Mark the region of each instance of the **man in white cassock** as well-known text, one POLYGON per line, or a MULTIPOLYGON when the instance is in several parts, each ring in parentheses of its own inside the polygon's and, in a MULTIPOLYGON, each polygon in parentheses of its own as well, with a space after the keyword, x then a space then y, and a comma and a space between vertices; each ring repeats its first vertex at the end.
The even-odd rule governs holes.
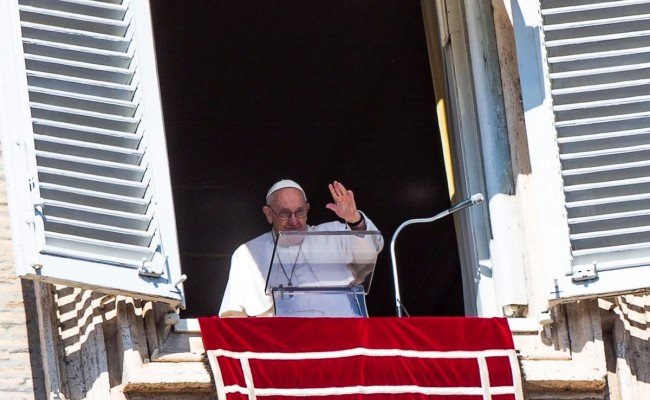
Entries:
POLYGON ((271 316, 275 315, 292 316, 345 316, 355 314, 353 299, 346 300, 346 296, 288 296, 274 306, 273 297, 266 292, 267 277, 272 281, 281 282, 288 287, 341 286, 359 284, 364 278, 364 273, 349 266, 358 265, 362 269, 365 262, 373 263, 383 246, 383 238, 379 235, 327 235, 306 236, 278 235, 278 232, 377 231, 376 227, 368 217, 357 209, 353 192, 336 180, 328 186, 334 202, 325 205, 345 222, 330 222, 314 226, 307 225, 307 218, 310 205, 302 188, 293 180, 280 180, 268 190, 263 212, 272 228, 270 232, 265 233, 240 246, 232 256, 229 278, 219 312, 220 317, 271 316), (328 257, 327 265, 332 265, 332 255, 348 268, 324 268, 317 258, 328 257), (275 264, 270 277, 269 273, 272 258, 275 264), (274 252, 275 243, 279 236, 282 240, 277 245, 274 252))

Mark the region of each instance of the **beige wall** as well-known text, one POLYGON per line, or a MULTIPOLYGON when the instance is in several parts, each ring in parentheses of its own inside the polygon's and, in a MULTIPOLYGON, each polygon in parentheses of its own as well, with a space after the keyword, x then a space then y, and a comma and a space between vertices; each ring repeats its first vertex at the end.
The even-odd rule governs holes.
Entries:
MULTIPOLYGON (((165 312, 153 313, 148 304, 124 298, 115 299, 93 292, 60 288, 53 295, 59 308, 69 311, 61 314, 56 323, 64 330, 78 330, 82 339, 65 341, 59 335, 59 326, 55 326, 54 339, 61 346, 65 369, 60 382, 71 398, 85 398, 92 391, 102 398, 124 398, 121 389, 129 391, 129 399, 205 399, 213 397, 212 384, 202 356, 192 352, 184 339, 173 335, 162 340, 159 333, 165 312), (133 365, 122 382, 124 355, 132 355, 133 365)), ((528 399, 598 399, 623 400, 650 399, 650 295, 630 295, 610 299, 590 300, 558 306, 553 309, 554 324, 548 330, 517 335, 515 340, 522 362, 528 399)), ((43 330, 39 325, 33 283, 15 277, 3 165, 0 155, 0 399, 45 399, 45 381, 38 337, 43 330)), ((518 116, 521 109, 516 91, 518 81, 516 76, 510 75, 512 85, 503 88, 509 95, 509 129, 519 140, 513 140, 515 161, 520 177, 532 173, 527 163, 525 136, 520 131, 518 116)), ((504 76, 517 73, 511 68, 515 55, 507 52, 511 44, 506 8, 500 1, 494 0, 504 76)), ((539 272, 531 265, 531 277, 539 272)), ((535 313, 542 307, 531 307, 535 313)), ((526 238, 534 241, 529 231, 526 238)), ((50 358, 57 358, 57 354, 49 354, 50 358)))
POLYGON ((14 265, 7 202, 6 188, 2 158, 0 153, 0 399, 26 399, 43 398, 44 390, 44 385, 38 340, 36 335, 38 327, 33 286, 32 282, 22 280, 16 277, 14 265))

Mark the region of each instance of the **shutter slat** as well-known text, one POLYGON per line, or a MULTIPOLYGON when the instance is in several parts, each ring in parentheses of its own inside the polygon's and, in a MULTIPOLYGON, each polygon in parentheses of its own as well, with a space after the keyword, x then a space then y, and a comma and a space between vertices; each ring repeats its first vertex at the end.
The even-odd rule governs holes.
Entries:
POLYGON ((568 220, 572 221, 576 218, 593 217, 597 218, 601 216, 629 212, 638 212, 647 208, 650 194, 646 193, 641 193, 632 195, 607 197, 595 199, 590 199, 578 201, 574 201, 567 203, 567 209, 571 216, 568 220))
POLYGON ((113 177, 92 175, 84 173, 72 171, 66 171, 61 169, 44 166, 39 166, 38 171, 39 180, 43 182, 64 186, 77 187, 99 192, 124 196, 129 196, 137 198, 145 198, 146 191, 148 187, 148 181, 130 181, 113 177))
POLYGON ((572 186, 566 189, 566 201, 570 204, 573 202, 585 200, 595 200, 603 198, 619 198, 623 196, 634 195, 646 192, 650 190, 650 183, 644 182, 645 183, 627 184, 619 184, 610 186, 606 185, 602 185, 588 189, 578 190, 572 190, 572 186))
POLYGON ((68 108, 39 103, 30 103, 33 118, 44 119, 75 124, 95 127, 103 129, 134 133, 138 127, 140 119, 136 117, 123 117, 110 115, 94 112, 68 108))
POLYGON ((138 106, 138 104, 132 101, 125 101, 110 99, 105 99, 101 97, 87 95, 36 87, 29 87, 30 100, 35 103, 46 104, 52 106, 59 106, 104 114, 109 114, 122 117, 134 117, 138 106))
POLYGON ((619 120, 623 118, 636 118, 640 115, 646 115, 649 113, 648 109, 650 102, 646 101, 631 102, 624 104, 620 104, 615 101, 604 107, 578 108, 577 104, 575 109, 569 109, 561 111, 556 111, 556 118, 563 120, 570 120, 579 123, 597 123, 606 122, 614 120, 619 120), (580 120, 573 119, 578 115, 582 117, 580 120))
POLYGON ((616 155, 618 161, 628 153, 635 153, 649 151, 650 149, 650 142, 645 144, 636 146, 615 147, 611 147, 604 149, 592 151, 576 152, 570 153, 566 152, 561 155, 561 160, 569 161, 572 160, 589 158, 616 155))
POLYGON ((592 231, 584 233, 576 234, 571 235, 572 239, 577 240, 584 240, 600 238, 612 238, 618 236, 638 234, 646 233, 650 232, 650 226, 640 226, 638 227, 629 227, 618 229, 613 229, 601 231, 592 231))
POLYGON ((573 95, 581 93, 585 96, 591 96, 593 92, 600 92, 607 93, 612 90, 620 90, 626 87, 635 87, 639 88, 647 85, 648 75, 650 68, 650 63, 643 68, 637 63, 629 65, 622 65, 618 68, 611 70, 590 69, 578 70, 579 74, 574 74, 563 76, 560 74, 554 77, 554 85, 551 92, 555 98, 563 101, 564 95, 573 95))
POLYGON ((583 94, 590 92, 595 92, 613 90, 621 90, 625 88, 631 88, 650 85, 650 79, 643 78, 645 79, 639 79, 627 81, 620 81, 604 83, 600 84, 576 85, 560 89, 555 89, 551 91, 554 96, 560 96, 576 94, 583 94))
POLYGON ((104 241, 53 232, 46 232, 45 238, 46 246, 43 250, 44 253, 69 257, 85 259, 98 262, 107 263, 114 263, 120 265, 131 265, 135 267, 140 266, 142 258, 151 261, 157 249, 149 247, 136 246, 108 241, 104 241))
POLYGON ((81 141, 64 139, 35 134, 35 148, 39 151, 51 153, 65 154, 65 155, 112 162, 116 163, 132 165, 140 165, 143 157, 143 151, 125 148, 97 144, 81 141))
POLYGON ((558 138, 558 143, 563 144, 582 142, 596 142, 602 140, 623 138, 640 135, 645 135, 650 134, 650 128, 643 128, 641 129, 633 129, 620 131, 604 132, 600 133, 590 134, 571 136, 564 136, 558 138))
POLYGON ((642 185, 650 182, 650 177, 640 177, 642 178, 630 179, 626 179, 615 181, 600 181, 593 183, 586 183, 573 185, 569 185, 565 186, 565 192, 569 193, 579 191, 591 190, 605 188, 613 188, 615 189, 621 186, 629 185, 630 186, 638 185, 642 185))
MULTIPOLYGON (((650 249, 650 242, 641 242, 637 243, 633 243, 621 245, 615 245, 603 247, 595 247, 584 249, 578 249, 573 251, 573 255, 576 257, 590 257, 597 256, 599 257, 590 258, 590 260, 598 259, 598 265, 602 264, 600 260, 602 256, 607 261, 607 256, 613 254, 619 253, 618 254, 641 250, 646 250, 640 254, 646 256, 647 254, 647 250, 650 249)), ((624 260, 618 260, 613 263, 616 266, 628 264, 625 258, 624 260)), ((646 264, 647 266, 649 260, 645 259, 646 264)))
POLYGON ((29 71, 36 71, 45 72, 67 76, 94 80, 104 82, 116 83, 125 85, 130 84, 133 78, 134 71, 129 69, 78 62, 30 54, 25 56, 26 65, 29 71))
POLYGON ((565 186, 570 187, 577 184, 586 184, 604 182, 613 182, 627 179, 631 179, 647 177, 650 173, 650 165, 636 163, 631 165, 624 164, 617 165, 618 168, 609 170, 605 167, 588 169, 572 170, 573 174, 567 172, 563 173, 563 178, 565 182, 565 186), (582 170, 582 176, 580 172, 582 170))
POLYGON ((598 59, 609 59, 609 60, 626 56, 638 57, 650 53, 650 46, 646 46, 641 48, 633 48, 615 49, 604 51, 600 51, 585 53, 580 53, 567 55, 553 56, 548 57, 548 62, 551 64, 556 64, 580 61, 598 61, 598 59))
MULTIPOLYGON (((610 18, 577 20, 566 23, 547 24, 544 27, 545 34, 553 36, 566 34, 562 31, 572 31, 566 36, 577 36, 573 34, 577 29, 584 28, 601 28, 605 25, 621 25, 626 23, 644 21, 650 19, 650 14, 633 14, 620 17, 610 18)), ((566 39, 567 42, 564 42, 560 40, 550 40, 546 42, 547 47, 552 47, 569 43, 578 43, 577 39, 566 39)), ((592 40, 594 41, 598 40, 596 35, 592 40)), ((590 41, 590 39, 586 37, 585 41, 590 41)), ((636 33, 630 32, 630 36, 636 33)), ((609 35, 603 35, 603 37, 607 37, 609 35)))
POLYGON ((542 10, 542 15, 547 16, 558 14, 575 13, 583 13, 591 11, 603 10, 609 14, 613 8, 629 7, 648 4, 648 0, 619 0, 613 1, 591 2, 579 5, 567 5, 567 0, 544 1, 544 7, 542 10))
MULTIPOLYGON (((549 76, 554 82, 554 88, 556 83, 563 79, 579 77, 586 77, 590 78, 594 76, 601 75, 619 73, 621 72, 626 73, 637 71, 641 71, 650 68, 650 62, 636 62, 631 64, 619 63, 615 65, 610 65, 597 68, 592 67, 590 68, 576 68, 572 70, 564 71, 554 71, 550 72, 549 76)), ((644 77, 648 75, 640 75, 644 77)), ((587 80, 588 83, 591 80, 587 80)))
MULTIPOLYGON (((599 215, 595 216, 589 216, 573 218, 569 219, 571 223, 576 225, 583 224, 596 223, 608 220, 610 221, 623 220, 627 223, 626 219, 631 218, 640 218, 643 223, 650 225, 650 223, 647 223, 647 218, 650 217, 650 209, 646 208, 645 209, 626 212, 620 212, 608 214, 599 215)), ((640 222, 634 222, 638 224, 640 222)))
POLYGON ((646 161, 640 161, 627 163, 623 163, 593 166, 581 168, 576 168, 564 170, 562 172, 563 176, 577 176, 585 174, 591 174, 604 173, 616 170, 627 170, 642 167, 646 167, 650 166, 650 160, 646 161))
POLYGON ((646 193, 640 193, 640 194, 602 198, 596 198, 585 200, 579 201, 575 201, 567 203, 567 208, 571 211, 576 208, 581 207, 596 207, 600 205, 611 204, 615 204, 617 207, 626 202, 633 204, 632 202, 644 201, 650 199, 650 194, 646 193))
POLYGON ((151 243, 153 236, 153 232, 149 232, 129 229, 121 229, 115 226, 95 224, 90 222, 73 220, 60 218, 48 214, 44 221, 47 232, 57 233, 97 240, 110 242, 127 244, 135 246, 148 247, 151 243))
MULTIPOLYGON (((591 137, 604 139, 609 135, 618 136, 619 141, 625 141, 625 132, 630 132, 630 137, 636 137, 643 134, 646 130, 650 128, 650 119, 644 118, 643 114, 638 114, 629 118, 614 119, 607 121, 601 121, 591 124, 565 124, 560 127, 556 127, 557 135, 559 140, 574 138, 578 141, 583 137, 588 141, 584 143, 589 143, 588 138, 591 137)), ((592 142, 598 142, 597 138, 592 142)))
MULTIPOLYGON (((615 91, 609 91, 611 92, 603 95, 604 99, 591 101, 579 101, 568 99, 561 99, 558 105, 556 105, 552 108, 558 113, 565 112, 573 112, 577 110, 592 111, 597 115, 602 112, 604 107, 618 107, 625 106, 629 111, 630 105, 637 105, 646 110, 648 103, 650 100, 650 95, 637 96, 633 97, 629 97, 630 93, 621 93, 627 96, 625 97, 617 97, 615 91)), ((584 93, 577 97, 584 98, 584 93)))
POLYGON ((70 203, 71 205, 86 205, 105 210, 112 211, 120 211, 126 213, 140 214, 142 215, 147 214, 151 200, 148 198, 137 198, 126 196, 121 196, 84 189, 41 182, 40 184, 41 194, 44 198, 63 203, 70 203))
POLYGON ((32 55, 36 55, 64 60, 68 60, 90 64, 95 64, 117 68, 128 69, 132 60, 132 56, 127 53, 96 49, 72 45, 63 44, 35 39, 25 39, 23 42, 23 48, 32 55))
POLYGON ((151 215, 129 213, 99 208, 83 205, 76 205, 65 202, 50 200, 45 200, 44 206, 48 211, 49 216, 64 219, 91 223, 95 225, 103 225, 132 230, 147 231, 151 225, 151 215))
POLYGON ((108 99, 113 99, 125 101, 135 101, 136 87, 131 84, 123 84, 79 78, 72 76, 59 75, 47 72, 33 71, 27 71, 28 84, 32 87, 36 87, 61 91, 77 93, 81 95, 91 95, 108 99))
POLYGON ((578 234, 572 234, 571 238, 573 246, 576 251, 584 250, 591 251, 593 254, 605 251, 610 251, 614 247, 621 249, 627 249, 650 248, 650 227, 627 227, 629 228, 615 229, 578 234))
POLYGON ((575 234, 599 232, 606 232, 607 230, 626 229, 633 227, 640 227, 650 225, 650 210, 639 211, 632 213, 617 213, 590 219, 577 219, 571 221, 575 234))
POLYGON ((116 52, 127 52, 131 43, 130 38, 76 30, 68 28, 64 28, 48 25, 26 22, 22 22, 21 26, 24 38, 33 39, 38 39, 50 42, 63 43, 101 50, 110 50, 116 52))
POLYGON ((650 111, 643 111, 641 112, 636 112, 623 114, 613 115, 609 115, 602 117, 575 118, 556 121, 556 126, 560 128, 571 126, 584 125, 597 124, 601 124, 609 122, 617 122, 622 120, 641 119, 645 119, 650 117, 650 111))
POLYGON ((599 139, 582 141, 580 140, 570 140, 561 144, 560 147, 563 154, 569 155, 583 152, 596 151, 601 151, 609 149, 616 149, 619 145, 626 144, 632 146, 646 146, 648 139, 645 135, 638 135, 630 136, 627 141, 623 143, 614 136, 607 137, 599 139))
MULTIPOLYGON (((596 58, 592 56, 601 57, 601 54, 609 54, 610 57, 613 51, 621 51, 627 49, 636 47, 640 45, 647 44, 647 40, 650 35, 650 30, 629 31, 630 27, 626 27, 627 31, 620 33, 605 35, 597 35, 577 38, 573 35, 566 39, 552 40, 547 42, 548 47, 552 50, 550 54, 554 62, 562 62, 562 55, 575 55, 575 47, 580 47, 582 51, 587 50, 587 44, 590 44, 589 49, 590 53, 582 53, 584 58, 596 58), (612 45, 622 44, 623 42, 626 48, 617 48, 612 45)), ((576 60, 579 58, 574 58, 571 60, 576 60)))
POLYGON ((146 171, 145 167, 134 165, 129 165, 113 162, 91 159, 63 154, 59 154, 40 151, 36 151, 37 160, 40 166, 47 167, 69 172, 75 172, 84 173, 91 176, 106 177, 137 182, 142 181, 146 171))
POLYGON ((35 134, 40 134, 74 140, 81 140, 93 143, 103 144, 111 146, 117 146, 130 149, 136 149, 140 144, 142 136, 139 132, 134 133, 122 132, 94 127, 84 126, 62 122, 39 119, 33 119, 33 126, 35 134))
POLYGON ((93 0, 96 2, 106 3, 111 4, 121 5, 126 0, 93 0))
POLYGON ((61 0, 57 1, 35 0, 20 0, 19 3, 24 6, 34 6, 32 7, 46 6, 50 10, 54 10, 78 14, 84 16, 91 16, 106 19, 122 19, 127 11, 126 6, 118 3, 104 3, 95 1, 81 0, 61 0))
MULTIPOLYGON (((20 6, 20 15, 22 21, 41 24, 90 32, 125 37, 130 21, 118 19, 103 18, 88 16, 81 14, 57 11, 52 9, 27 6, 20 6)), ((48 7, 57 2, 47 2, 48 7)))
POLYGON ((563 169, 569 174, 575 175, 581 171, 585 173, 592 173, 617 169, 621 169, 636 168, 647 165, 644 162, 650 159, 650 144, 642 144, 642 145, 623 147, 612 147, 605 149, 562 154, 560 160, 562 161, 563 169))

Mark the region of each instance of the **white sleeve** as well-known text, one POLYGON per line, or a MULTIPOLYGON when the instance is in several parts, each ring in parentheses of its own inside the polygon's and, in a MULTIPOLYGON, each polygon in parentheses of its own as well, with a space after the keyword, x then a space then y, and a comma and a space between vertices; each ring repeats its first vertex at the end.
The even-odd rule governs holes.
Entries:
MULTIPOLYGON (((373 245, 378 253, 383 249, 384 243, 383 235, 379 235, 378 237, 374 237, 373 240, 373 245)), ((364 213, 365 220, 366 224, 366 230, 371 231, 378 231, 378 229, 366 214, 364 213)))
POLYGON ((219 312, 219 316, 249 316, 268 315, 269 311, 272 311, 273 303, 271 297, 265 294, 265 287, 266 277, 263 277, 258 266, 247 245, 241 245, 234 253, 231 260, 231 264, 228 281, 219 312))

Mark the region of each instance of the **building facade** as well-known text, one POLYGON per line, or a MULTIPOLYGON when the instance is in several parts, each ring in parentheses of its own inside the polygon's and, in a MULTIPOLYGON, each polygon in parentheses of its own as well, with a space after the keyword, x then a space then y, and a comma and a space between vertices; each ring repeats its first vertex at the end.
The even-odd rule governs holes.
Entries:
MULTIPOLYGON (((454 217, 462 266, 466 316, 503 316, 509 319, 520 361, 525 393, 527 399, 642 399, 650 396, 650 350, 648 324, 650 301, 650 237, 648 230, 650 100, 648 89, 650 1, 421 1, 450 197, 454 203, 480 191, 486 204, 454 217)), ((0 53, 0 139, 2 143, 0 286, 3 309, 2 394, 4 398, 204 399, 216 395, 195 323, 178 318, 184 298, 169 177, 149 5, 146 0, 102 1, 8 0, 0 5, 0 53)))

